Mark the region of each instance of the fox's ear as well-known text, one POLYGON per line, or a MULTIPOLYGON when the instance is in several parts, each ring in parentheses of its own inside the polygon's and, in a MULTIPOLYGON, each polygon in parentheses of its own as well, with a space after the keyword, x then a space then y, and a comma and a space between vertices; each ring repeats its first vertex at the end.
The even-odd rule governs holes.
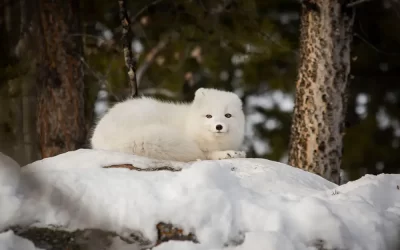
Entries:
POLYGON ((198 89, 197 89, 195 93, 194 102, 198 103, 198 104, 202 103, 204 98, 206 95, 206 89, 204 88, 200 88, 198 89))
POLYGON ((201 97, 205 96, 205 91, 207 91, 203 88, 200 88, 196 90, 195 95, 195 99, 197 99, 201 97))

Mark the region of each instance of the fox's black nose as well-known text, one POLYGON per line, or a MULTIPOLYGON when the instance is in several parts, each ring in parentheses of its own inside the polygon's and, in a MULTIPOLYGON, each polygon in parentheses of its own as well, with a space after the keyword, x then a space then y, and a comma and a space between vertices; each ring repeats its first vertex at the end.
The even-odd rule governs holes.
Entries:
POLYGON ((216 129, 219 131, 223 129, 223 126, 219 124, 217 126, 216 124, 216 129))

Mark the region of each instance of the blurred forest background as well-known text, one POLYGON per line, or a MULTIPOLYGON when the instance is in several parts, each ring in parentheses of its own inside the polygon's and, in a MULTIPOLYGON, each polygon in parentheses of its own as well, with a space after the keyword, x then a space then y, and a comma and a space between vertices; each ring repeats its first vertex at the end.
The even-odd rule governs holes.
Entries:
MULTIPOLYGON (((300 2, 292 0, 126 0, 133 32, 132 48, 138 60, 139 93, 172 100, 191 101, 195 90, 200 87, 214 87, 234 91, 240 95, 244 102, 248 125, 245 147, 249 157, 261 157, 286 163, 298 59, 300 2)), ((371 0, 356 5, 349 99, 343 163, 343 167, 351 181, 365 174, 400 173, 400 0, 371 0)), ((41 35, 35 22, 40 11, 37 0, 0 0, 0 150, 25 165, 40 158, 36 126, 36 119, 42 119, 36 114, 37 96, 37 62, 40 51, 37 36, 41 35)), ((80 56, 84 70, 86 125, 89 137, 91 127, 110 105, 127 97, 130 91, 123 56, 118 1, 69 0, 77 3, 81 32, 67 34, 83 42, 83 52, 80 56)))

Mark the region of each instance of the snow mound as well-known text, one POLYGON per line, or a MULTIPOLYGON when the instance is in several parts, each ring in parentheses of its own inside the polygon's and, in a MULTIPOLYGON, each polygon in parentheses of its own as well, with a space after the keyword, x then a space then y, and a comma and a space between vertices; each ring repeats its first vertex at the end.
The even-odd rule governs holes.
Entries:
MULTIPOLYGON (((262 159, 236 159, 216 161, 202 161, 187 163, 156 161, 141 157, 120 153, 82 149, 32 163, 22 168, 17 194, 13 197, 21 203, 17 209, 9 208, 8 213, 19 215, 13 218, 13 224, 24 225, 33 223, 38 226, 59 225, 70 230, 92 228, 114 231, 123 236, 139 230, 148 239, 155 241, 157 237, 155 225, 159 222, 172 223, 187 232, 194 232, 200 244, 172 241, 159 245, 153 249, 222 249, 225 244, 231 242, 244 242, 237 246, 231 245, 223 249, 264 249, 279 250, 292 249, 301 250, 323 245, 327 249, 368 249, 375 250, 392 249, 400 233, 400 175, 367 176, 357 181, 338 186, 318 176, 284 164, 262 159), (149 172, 117 168, 101 168, 115 164, 130 164, 139 168, 159 167, 182 168, 180 172, 162 171, 149 172)), ((5 227, 0 218, 0 230, 5 227)), ((0 191, 0 200, 5 199, 0 191)))
POLYGON ((20 206, 20 199, 16 196, 19 185, 20 179, 20 168, 19 164, 9 157, 4 154, 0 152, 0 231, 10 225, 15 218, 16 212, 20 206))
POLYGON ((0 181, 1 187, 0 192, 5 193, 12 193, 15 191, 19 184, 20 176, 20 167, 18 163, 6 155, 0 152, 0 181))
POLYGON ((42 250, 40 249, 35 247, 33 243, 28 240, 25 239, 16 235, 11 231, 7 231, 7 232, 0 233, 0 250, 42 250))

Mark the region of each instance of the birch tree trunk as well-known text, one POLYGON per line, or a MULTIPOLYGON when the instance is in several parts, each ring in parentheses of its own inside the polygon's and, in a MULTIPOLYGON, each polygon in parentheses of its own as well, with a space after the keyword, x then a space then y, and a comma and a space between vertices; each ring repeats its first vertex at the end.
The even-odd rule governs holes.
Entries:
POLYGON ((340 169, 343 146, 344 124, 346 109, 346 94, 350 69, 350 46, 352 39, 352 30, 354 19, 354 10, 346 6, 347 1, 327 0, 304 0, 302 4, 300 50, 300 62, 296 87, 296 95, 294 112, 291 130, 291 139, 289 149, 289 164, 296 167, 318 174, 335 183, 340 183, 340 169))
POLYGON ((39 4, 39 24, 40 34, 37 39, 40 45, 37 72, 37 93, 38 97, 37 118, 37 125, 41 154, 43 158, 53 156, 68 151, 77 149, 83 146, 86 134, 84 114, 84 98, 83 65, 81 59, 83 49, 81 36, 71 36, 71 34, 81 34, 79 15, 79 0, 38 0, 39 4))

